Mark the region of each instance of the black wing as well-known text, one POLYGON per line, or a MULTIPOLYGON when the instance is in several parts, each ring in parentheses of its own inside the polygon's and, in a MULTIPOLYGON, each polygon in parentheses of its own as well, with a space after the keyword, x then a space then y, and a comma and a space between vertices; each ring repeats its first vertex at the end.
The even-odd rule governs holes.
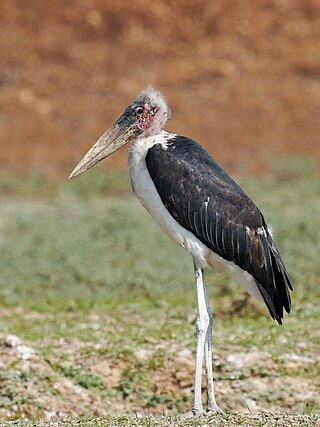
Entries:
POLYGON ((180 136, 176 136, 169 140, 167 147, 160 144, 154 145, 147 153, 146 162, 149 173, 165 206, 173 218, 181 225, 190 231, 204 244, 224 259, 235 262, 238 266, 253 276, 272 317, 280 323, 283 316, 283 307, 289 314, 291 303, 289 292, 292 287, 285 267, 260 211, 248 196, 242 190, 199 144, 188 138, 180 136))

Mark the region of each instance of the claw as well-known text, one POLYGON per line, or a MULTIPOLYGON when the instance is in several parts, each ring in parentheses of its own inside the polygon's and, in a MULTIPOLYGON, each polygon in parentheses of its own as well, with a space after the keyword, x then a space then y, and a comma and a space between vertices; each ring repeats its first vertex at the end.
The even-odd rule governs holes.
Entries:
POLYGON ((225 415, 225 412, 218 407, 218 405, 213 405, 215 406, 207 407, 206 410, 206 416, 210 416, 216 414, 220 414, 225 415))

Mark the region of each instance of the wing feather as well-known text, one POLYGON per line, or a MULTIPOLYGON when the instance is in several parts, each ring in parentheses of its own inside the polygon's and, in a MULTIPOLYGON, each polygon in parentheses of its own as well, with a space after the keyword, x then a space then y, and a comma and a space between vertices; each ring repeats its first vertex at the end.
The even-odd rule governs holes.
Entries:
POLYGON ((189 138, 177 136, 165 147, 161 144, 154 145, 148 152, 146 158, 146 164, 151 177, 164 204, 171 215, 184 227, 193 233, 196 237, 213 251, 225 259, 233 262, 253 276, 272 317, 280 323, 283 316, 283 308, 289 313, 291 304, 289 291, 292 287, 285 267, 278 251, 265 223, 262 213, 245 193, 209 155, 203 148, 189 138))

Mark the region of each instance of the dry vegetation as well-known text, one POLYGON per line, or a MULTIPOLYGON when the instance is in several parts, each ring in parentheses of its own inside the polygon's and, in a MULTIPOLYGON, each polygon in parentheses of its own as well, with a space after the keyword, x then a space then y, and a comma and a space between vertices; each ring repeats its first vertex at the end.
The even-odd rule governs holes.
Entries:
MULTIPOLYGON (((131 2, 113 1, 33 1, 3 0, 1 4, 0 73, 0 161, 3 169, 25 172, 31 171, 48 175, 64 177, 83 152, 120 113, 128 101, 142 88, 151 82, 168 96, 173 113, 170 129, 193 137, 209 148, 224 165, 237 174, 261 171, 266 157, 290 152, 310 154, 319 158, 320 108, 320 58, 319 47, 320 25, 320 3, 316 0, 253 1, 221 0, 192 0, 158 1, 151 4, 143 0, 131 2)), ((116 165, 125 166, 124 151, 114 161, 116 165)))

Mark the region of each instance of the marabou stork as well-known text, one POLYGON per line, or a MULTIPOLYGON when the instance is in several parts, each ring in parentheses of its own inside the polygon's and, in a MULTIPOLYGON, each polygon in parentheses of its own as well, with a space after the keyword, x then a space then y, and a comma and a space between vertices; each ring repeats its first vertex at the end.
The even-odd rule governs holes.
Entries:
POLYGON ((191 414, 196 415, 219 411, 215 398, 212 374, 212 324, 213 318, 208 299, 204 279, 204 269, 208 264, 220 271, 225 270, 249 293, 257 300, 264 302, 272 318, 281 324, 284 308, 289 314, 291 302, 289 292, 292 288, 288 274, 262 214, 253 202, 240 187, 215 161, 199 144, 187 137, 165 132, 163 128, 170 115, 170 110, 164 97, 156 90, 149 86, 139 94, 110 129, 106 131, 87 153, 72 172, 70 179, 84 172, 128 142, 132 142, 129 152, 129 165, 133 191, 150 214, 169 236, 190 253, 193 258, 198 306, 198 315, 196 323, 196 333, 197 337, 194 394, 194 403, 191 414), (207 397, 206 411, 203 410, 201 395, 201 382, 203 358, 205 362, 207 397))

